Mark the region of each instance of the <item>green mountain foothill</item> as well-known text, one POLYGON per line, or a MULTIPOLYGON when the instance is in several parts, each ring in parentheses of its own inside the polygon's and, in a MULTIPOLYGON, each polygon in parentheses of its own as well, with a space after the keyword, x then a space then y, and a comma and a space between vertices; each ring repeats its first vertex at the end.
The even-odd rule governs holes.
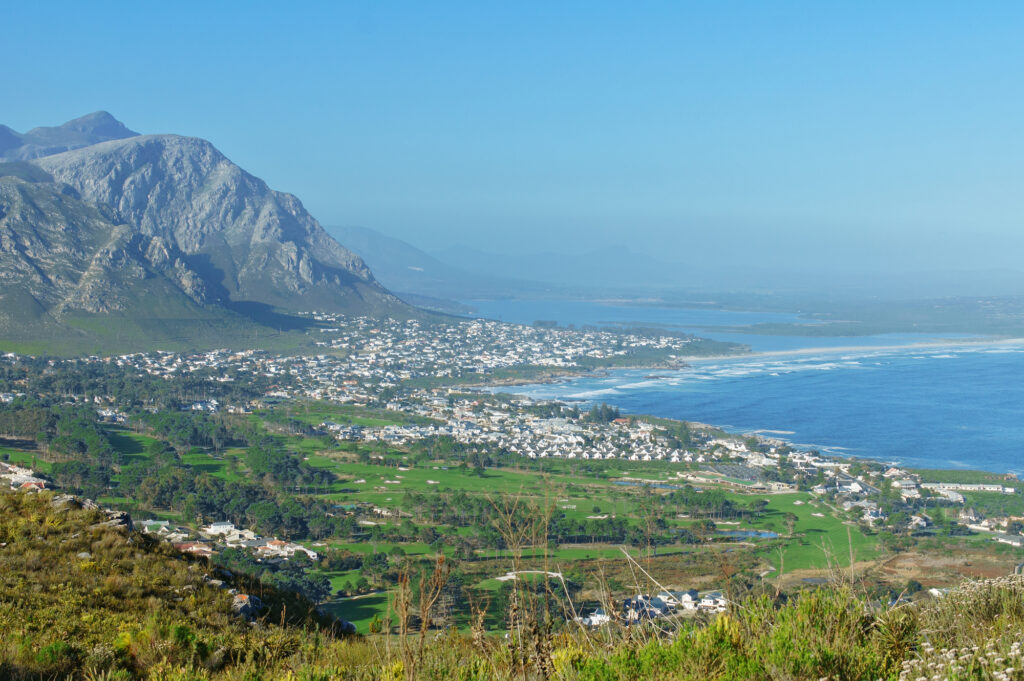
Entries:
POLYGON ((320 614, 311 603, 294 593, 282 592, 254 578, 234 575, 134 530, 126 513, 104 511, 90 501, 65 495, 0 492, 0 647, 0 679, 164 678, 162 670, 190 668, 204 674, 228 668, 267 649, 299 649, 310 634, 328 640, 343 636, 344 623, 320 614))

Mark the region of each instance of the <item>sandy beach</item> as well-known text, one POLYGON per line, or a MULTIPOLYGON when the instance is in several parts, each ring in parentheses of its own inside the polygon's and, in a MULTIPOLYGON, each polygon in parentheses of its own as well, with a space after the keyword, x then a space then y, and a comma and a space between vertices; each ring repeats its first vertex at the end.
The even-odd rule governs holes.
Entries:
POLYGON ((680 358, 687 362, 695 364, 704 362, 737 359, 769 358, 827 354, 841 354, 875 352, 888 352, 906 350, 931 350, 963 348, 1024 346, 1024 338, 1011 338, 1007 339, 947 340, 926 341, 902 344, 876 345, 827 346, 771 351, 753 351, 748 353, 707 356, 685 356, 680 358))

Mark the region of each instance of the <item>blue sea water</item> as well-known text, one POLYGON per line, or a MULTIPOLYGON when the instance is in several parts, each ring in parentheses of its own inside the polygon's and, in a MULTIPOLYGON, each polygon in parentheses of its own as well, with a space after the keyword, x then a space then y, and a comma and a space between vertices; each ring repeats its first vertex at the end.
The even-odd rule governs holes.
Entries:
MULTIPOLYGON (((916 343, 937 339, 907 334, 843 339, 831 348, 810 349, 822 345, 820 338, 774 337, 748 337, 751 346, 764 353, 728 359, 695 360, 686 368, 671 371, 617 370, 605 375, 516 388, 516 392, 539 398, 554 398, 614 404, 627 413, 647 414, 710 423, 737 432, 759 432, 832 454, 865 457, 922 467, 980 469, 1024 474, 1024 342, 947 341, 943 346, 922 347, 916 343), (781 349, 797 352, 771 353, 781 349)), ((685 316, 685 310, 660 311, 656 314, 685 316)), ((552 315, 532 319, 559 318, 552 315)))
MULTIPOLYGON (((724 332, 719 328, 751 325, 761 323, 809 323, 794 313, 761 312, 712 309, 694 309, 576 300, 474 300, 465 302, 476 309, 474 316, 521 324, 530 324, 540 320, 554 320, 565 326, 571 324, 580 327, 585 325, 626 327, 651 325, 745 345, 758 352, 792 350, 814 347, 881 346, 937 340, 933 335, 905 333, 881 334, 869 336, 785 336, 724 332)), ((971 338, 969 334, 960 334, 957 338, 971 338)))

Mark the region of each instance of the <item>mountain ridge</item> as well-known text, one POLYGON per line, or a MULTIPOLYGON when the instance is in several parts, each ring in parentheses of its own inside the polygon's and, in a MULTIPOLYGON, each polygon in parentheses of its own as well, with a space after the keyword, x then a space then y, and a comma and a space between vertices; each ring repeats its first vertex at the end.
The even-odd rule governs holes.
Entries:
MULTIPOLYGON (((0 163, 0 280, 5 284, 0 300, 0 337, 18 332, 28 313, 34 328, 49 329, 56 323, 65 334, 67 321, 79 314, 159 320, 158 310, 173 311, 176 326, 188 326, 190 319, 223 318, 233 328, 247 321, 292 326, 280 315, 312 310, 373 315, 412 316, 419 313, 380 285, 363 260, 333 239, 293 195, 272 190, 266 183, 230 161, 208 140, 177 135, 132 134, 33 158, 0 163)), ((68 141, 74 135, 112 135, 128 129, 108 115, 79 118, 57 128, 54 139, 68 141)), ((35 129, 18 139, 46 137, 35 129)))
POLYGON ((57 182, 67 184, 87 200, 112 206, 121 220, 138 227, 145 234, 164 238, 190 256, 208 256, 210 263, 223 270, 224 278, 219 283, 226 297, 284 306, 292 303, 283 293, 298 295, 324 285, 365 284, 365 294, 384 293, 363 261, 328 236, 295 196, 272 190, 262 181, 231 162, 210 143, 199 138, 170 135, 147 135, 107 142, 34 160, 33 164, 51 174, 57 182), (285 288, 275 293, 264 289, 285 288))
POLYGON ((84 147, 111 140, 121 139, 140 135, 132 131, 106 111, 97 111, 56 126, 36 127, 23 134, 19 133, 4 125, 0 125, 0 161, 21 160, 28 160, 84 147))

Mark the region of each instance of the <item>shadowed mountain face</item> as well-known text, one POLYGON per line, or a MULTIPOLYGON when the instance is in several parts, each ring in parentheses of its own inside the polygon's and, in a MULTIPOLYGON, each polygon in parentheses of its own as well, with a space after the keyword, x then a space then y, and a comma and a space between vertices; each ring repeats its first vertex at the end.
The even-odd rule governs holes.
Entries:
POLYGON ((74 189, 84 200, 112 207, 118 219, 137 228, 144 235, 161 238, 185 254, 191 266, 201 273, 217 297, 223 301, 256 302, 291 309, 321 309, 368 312, 398 304, 375 280, 363 261, 332 239, 293 195, 270 190, 264 182, 240 169, 203 139, 158 134, 107 142, 33 161, 57 181, 74 189))
POLYGON ((59 320, 78 313, 119 315, 154 314, 154 309, 170 306, 177 317, 220 312, 252 318, 275 309, 286 312, 318 310, 359 314, 407 316, 415 312, 378 284, 363 261, 331 238, 293 195, 272 191, 264 182, 240 169, 205 140, 171 135, 136 136, 111 117, 108 122, 93 115, 56 128, 38 129, 19 137, 66 143, 126 132, 121 137, 23 161, 0 163, 0 279, 4 284, 0 306, 0 326, 10 326, 27 314, 38 320, 59 320))
POLYGON ((202 281, 185 265, 181 253, 171 248, 160 238, 143 235, 126 225, 115 223, 112 211, 77 199, 52 183, 27 181, 16 176, 2 176, 0 180, 0 279, 6 297, 17 291, 23 300, 32 299, 35 304, 19 310, 23 313, 36 306, 57 318, 67 309, 95 313, 123 312, 131 309, 142 292, 180 297, 200 305, 207 302, 207 293, 202 281))

